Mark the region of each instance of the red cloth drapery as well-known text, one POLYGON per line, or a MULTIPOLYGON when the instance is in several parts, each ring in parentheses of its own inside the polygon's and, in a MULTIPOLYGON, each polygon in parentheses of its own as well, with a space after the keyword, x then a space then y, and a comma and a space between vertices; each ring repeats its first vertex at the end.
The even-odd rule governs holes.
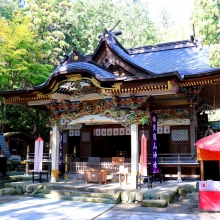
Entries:
POLYGON ((212 151, 220 151, 220 132, 218 132, 216 133, 211 135, 203 138, 199 140, 195 143, 196 147, 200 148, 201 149, 212 151))

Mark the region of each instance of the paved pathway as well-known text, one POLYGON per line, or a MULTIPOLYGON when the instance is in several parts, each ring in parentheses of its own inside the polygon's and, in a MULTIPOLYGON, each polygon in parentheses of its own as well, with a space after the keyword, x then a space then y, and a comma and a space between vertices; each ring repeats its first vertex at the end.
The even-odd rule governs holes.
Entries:
POLYGON ((0 205, 0 220, 51 220, 79 220, 88 219, 103 220, 101 219, 110 220, 220 220, 220 213, 211 213, 189 214, 179 214, 147 212, 139 212, 123 210, 118 211, 110 208, 114 206, 110 204, 90 203, 86 203, 71 201, 57 200, 37 198, 25 198, 23 199, 17 200, 0 205))
POLYGON ((198 215, 196 214, 180 214, 164 213, 160 213, 142 212, 138 212, 118 211, 112 211, 110 210, 95 218, 95 220, 219 220, 220 218, 220 214, 218 213, 205 213, 207 214, 202 213, 198 215))
POLYGON ((86 203, 71 201, 57 200, 37 198, 23 198, 25 199, 18 200, 0 205, 0 219, 3 220, 43 220, 43 219, 47 220, 51 219, 52 220, 61 220, 59 219, 68 220, 77 220, 92 219, 114 206, 114 204, 86 203))

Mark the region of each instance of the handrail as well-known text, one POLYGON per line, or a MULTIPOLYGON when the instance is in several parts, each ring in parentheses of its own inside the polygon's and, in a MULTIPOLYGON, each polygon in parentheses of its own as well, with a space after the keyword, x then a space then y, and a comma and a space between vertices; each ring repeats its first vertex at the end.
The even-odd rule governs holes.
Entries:
MULTIPOLYGON (((172 156, 176 155, 179 156, 177 155, 182 156, 187 156, 191 157, 191 156, 195 154, 193 153, 160 153, 162 154, 158 154, 158 156, 165 156, 163 155, 172 156)), ((147 154, 150 155, 152 154, 147 154)))

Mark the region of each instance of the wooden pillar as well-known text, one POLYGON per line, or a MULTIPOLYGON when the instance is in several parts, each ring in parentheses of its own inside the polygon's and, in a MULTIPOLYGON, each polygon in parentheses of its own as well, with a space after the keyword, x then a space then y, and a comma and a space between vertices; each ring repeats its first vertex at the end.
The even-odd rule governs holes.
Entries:
POLYGON ((137 177, 138 171, 138 163, 139 155, 138 138, 138 125, 134 124, 132 124, 131 127, 131 179, 130 184, 132 188, 136 188, 137 180, 136 175, 137 177))
POLYGON ((178 167, 177 178, 177 182, 182 182, 181 175, 181 165, 178 165, 177 169, 178 167))
POLYGON ((30 149, 28 145, 27 147, 26 160, 26 175, 30 174, 29 173, 29 161, 28 163, 29 159, 29 155, 30 149))
POLYGON ((52 164, 51 169, 51 182, 56 182, 58 178, 59 174, 59 132, 57 126, 55 126, 53 127, 52 140, 52 153, 51 158, 52 156, 51 160, 52 164))
POLYGON ((200 177, 201 181, 204 181, 204 162, 202 159, 200 162, 200 177))
POLYGON ((194 155, 196 151, 195 142, 196 142, 196 138, 197 134, 196 133, 195 120, 196 116, 195 115, 195 110, 194 106, 192 107, 190 107, 190 142, 191 150, 191 154, 194 155))

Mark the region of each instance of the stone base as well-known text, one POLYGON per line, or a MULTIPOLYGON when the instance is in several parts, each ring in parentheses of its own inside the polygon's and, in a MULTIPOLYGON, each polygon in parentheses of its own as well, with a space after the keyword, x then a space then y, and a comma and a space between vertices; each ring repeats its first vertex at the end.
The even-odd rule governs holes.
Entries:
POLYGON ((49 182, 57 182, 57 179, 53 177, 51 177, 51 181, 49 182))

